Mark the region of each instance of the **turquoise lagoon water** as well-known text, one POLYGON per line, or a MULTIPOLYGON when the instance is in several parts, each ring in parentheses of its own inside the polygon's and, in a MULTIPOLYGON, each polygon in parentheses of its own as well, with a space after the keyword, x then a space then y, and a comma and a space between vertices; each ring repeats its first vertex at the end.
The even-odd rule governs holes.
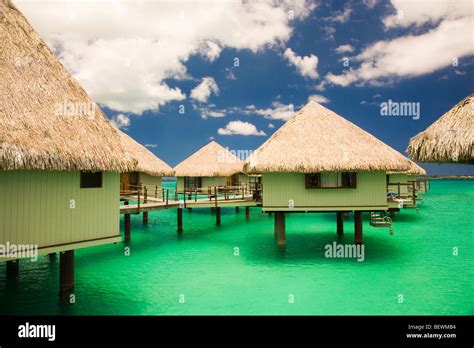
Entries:
MULTIPOLYGON (((408 209, 396 215, 393 237, 386 228, 372 228, 364 215, 365 262, 358 262, 354 259, 328 259, 324 257, 324 246, 337 240, 335 214, 288 214, 287 219, 287 245, 285 250, 278 250, 273 237, 273 218, 252 207, 250 221, 245 220, 245 209, 236 214, 234 207, 222 209, 222 225, 217 227, 209 208, 183 212, 184 232, 181 237, 176 234, 176 210, 151 212, 148 226, 143 226, 141 216, 132 216, 132 240, 129 246, 132 255, 124 256, 124 242, 78 250, 75 254, 76 303, 64 305, 58 302, 59 259, 52 263, 44 256, 37 262, 21 261, 19 281, 10 283, 5 282, 5 264, 0 264, 0 314, 133 315, 251 314, 290 315, 303 314, 341 315, 348 314, 415 315, 474 315, 474 240, 473 235, 474 181, 461 181, 433 181, 431 191, 426 195, 418 213, 408 209), (458 247, 458 256, 453 255, 453 247, 458 247), (235 247, 239 248, 239 255, 235 256, 235 247), (398 302, 402 294, 404 303, 398 302)), ((352 219, 345 221, 344 243, 354 242, 352 219)))

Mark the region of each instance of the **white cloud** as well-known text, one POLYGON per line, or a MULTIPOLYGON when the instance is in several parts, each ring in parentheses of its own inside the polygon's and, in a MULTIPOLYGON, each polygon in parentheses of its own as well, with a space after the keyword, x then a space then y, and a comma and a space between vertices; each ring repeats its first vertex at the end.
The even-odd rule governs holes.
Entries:
POLYGON ((275 128, 275 126, 271 123, 269 123, 268 126, 268 128, 275 128))
POLYGON ((292 35, 291 21, 305 19, 315 6, 304 0, 288 0, 276 3, 272 0, 264 0, 256 2, 226 1, 173 2, 153 1, 118 1, 104 0, 85 4, 80 1, 46 1, 16 0, 15 4, 25 15, 42 37, 60 56, 61 60, 97 102, 117 111, 139 114, 146 110, 154 110, 173 100, 182 100, 186 97, 179 88, 169 86, 165 81, 169 79, 183 80, 189 78, 185 64, 192 55, 200 55, 211 61, 216 59, 223 48, 248 49, 254 52, 286 43, 292 35), (290 10, 294 11, 292 20, 287 14, 290 10))
POLYGON ((294 65, 297 69, 301 76, 310 78, 314 79, 318 78, 317 66, 318 64, 318 57, 312 54, 308 56, 301 57, 296 55, 294 51, 290 48, 287 48, 285 52, 284 51, 284 56, 290 64, 294 65))
POLYGON ((333 16, 329 17, 329 20, 334 22, 345 23, 349 20, 352 9, 348 6, 346 6, 343 11, 338 11, 333 14, 333 16))
POLYGON ((207 102, 208 98, 213 94, 218 95, 219 93, 219 88, 214 78, 210 77, 204 77, 199 85, 194 88, 191 92, 190 97, 200 102, 207 102))
POLYGON ((308 102, 311 101, 313 101, 319 103, 328 103, 331 101, 328 98, 322 95, 317 94, 313 94, 308 97, 308 102))
POLYGON ((156 148, 157 146, 157 144, 146 144, 143 146, 150 148, 156 148))
POLYGON ((207 48, 208 49, 204 48, 205 52, 205 56, 211 61, 214 61, 220 54, 222 50, 219 46, 219 45, 213 42, 208 40, 209 41, 206 41, 207 48))
POLYGON ((338 46, 335 50, 335 52, 339 54, 343 53, 347 53, 352 52, 354 51, 354 47, 352 45, 348 44, 338 46))
POLYGON ((467 1, 451 2, 449 7, 445 1, 435 2, 436 6, 432 6, 426 2, 418 2, 414 5, 407 6, 408 2, 393 1, 394 6, 403 13, 403 20, 397 23, 392 15, 383 20, 388 27, 399 26, 405 27, 411 24, 417 25, 438 22, 437 26, 418 35, 409 34, 391 40, 379 41, 369 46, 358 55, 352 58, 354 62, 360 62, 359 67, 351 69, 339 75, 330 73, 326 76, 326 80, 336 85, 345 86, 356 82, 360 85, 367 83, 374 85, 380 85, 391 79, 416 76, 430 73, 452 65, 454 59, 460 59, 474 54, 474 46, 472 42, 474 13, 474 7, 467 5, 467 1))
POLYGON ((281 120, 286 121, 292 117, 294 113, 294 104, 283 104, 278 101, 272 102, 272 107, 264 109, 258 109, 253 105, 248 105, 242 113, 251 115, 252 114, 262 116, 267 119, 281 120))
POLYGON ((263 131, 258 131, 255 125, 248 122, 240 121, 230 121, 225 128, 218 128, 218 134, 223 135, 237 135, 252 136, 250 135, 259 136, 264 136, 267 134, 263 131))
POLYGON ((204 119, 211 118, 221 118, 226 116, 227 112, 225 109, 217 109, 215 105, 211 104, 206 106, 198 105, 193 104, 193 109, 199 112, 201 117, 204 119))
POLYGON ((110 121, 111 124, 118 129, 126 129, 130 124, 130 120, 129 116, 122 114, 117 114, 117 115, 111 118, 110 121))
POLYGON ((363 2, 367 7, 371 8, 375 7, 375 6, 378 2, 378 0, 363 0, 363 2))
POLYGON ((474 8, 471 0, 438 0, 434 1, 430 0, 405 1, 401 0, 392 0, 391 3, 395 10, 395 13, 384 18, 383 22, 387 28, 398 27, 398 26, 405 27, 412 25, 419 26, 428 23, 435 24, 442 20, 451 20, 466 17, 472 17, 474 8))

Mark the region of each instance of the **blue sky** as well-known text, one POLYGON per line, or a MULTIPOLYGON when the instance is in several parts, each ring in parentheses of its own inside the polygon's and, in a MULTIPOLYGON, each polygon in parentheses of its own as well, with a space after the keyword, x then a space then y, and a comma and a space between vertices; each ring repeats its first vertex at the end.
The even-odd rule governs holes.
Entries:
MULTIPOLYGON (((471 1, 440 2, 435 6, 428 6, 424 3, 398 4, 380 0, 311 2, 295 0, 275 3, 261 2, 260 6, 231 2, 228 8, 205 2, 196 4, 154 1, 151 8, 139 8, 127 1, 117 4, 78 4, 56 6, 53 10, 48 3, 21 1, 15 2, 69 69, 118 127, 173 166, 213 139, 231 149, 255 149, 280 127, 291 114, 291 105, 296 112, 312 96, 328 107, 404 154, 410 137, 423 130, 463 98, 473 92, 474 55, 473 6, 471 1), (406 116, 381 116, 380 103, 390 101, 420 103, 420 119, 406 116), (109 13, 123 13, 131 5, 128 32, 118 25, 120 14, 111 14, 112 19, 103 17, 103 6, 110 6, 109 13), (165 11, 170 24, 162 28, 158 25, 160 18, 154 18, 165 11), (349 65, 343 66, 345 56, 349 65), (184 106, 184 115, 179 112, 184 106)), ((474 166, 422 164, 429 174, 474 174, 474 166)))

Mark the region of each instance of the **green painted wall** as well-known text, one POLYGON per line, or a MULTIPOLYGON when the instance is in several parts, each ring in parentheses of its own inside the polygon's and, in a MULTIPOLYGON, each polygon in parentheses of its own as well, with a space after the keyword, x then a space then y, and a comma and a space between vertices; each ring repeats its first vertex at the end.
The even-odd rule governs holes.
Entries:
POLYGON ((357 188, 345 188, 305 189, 305 177, 304 173, 264 173, 262 177, 263 189, 263 208, 266 210, 280 210, 291 210, 289 209, 306 211, 329 210, 335 210, 338 208, 349 210, 359 210, 370 209, 370 207, 387 207, 386 188, 386 173, 381 171, 375 171, 371 172, 357 172, 357 188), (290 200, 293 200, 294 208, 289 208, 290 200))
POLYGON ((141 181, 142 185, 157 186, 159 186, 161 189, 162 183, 162 177, 160 176, 154 176, 144 173, 140 173, 140 183, 141 181))
POLYGON ((0 171, 0 243, 4 245, 7 241, 17 244, 38 244, 39 248, 100 238, 120 236, 119 225, 119 173, 103 173, 103 188, 80 189, 80 172, 40 171, 15 170, 17 171, 0 171), (70 200, 75 200, 75 209, 70 209, 70 200))
MULTIPOLYGON (((390 174, 389 177, 389 182, 395 184, 399 182, 403 184, 405 184, 410 180, 415 180, 414 178, 410 178, 407 174, 390 174)), ((400 193, 405 196, 408 192, 407 186, 405 185, 400 185, 400 193)), ((396 185, 389 185, 388 188, 391 191, 397 193, 398 191, 398 186, 396 185)))

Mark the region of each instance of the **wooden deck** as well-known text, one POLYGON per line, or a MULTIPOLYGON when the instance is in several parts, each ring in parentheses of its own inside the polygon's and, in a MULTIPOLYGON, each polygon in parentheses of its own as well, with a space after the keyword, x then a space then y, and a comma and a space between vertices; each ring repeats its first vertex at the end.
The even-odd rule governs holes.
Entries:
MULTIPOLYGON (((147 203, 120 205, 120 214, 138 214, 142 212, 181 208, 201 208, 224 207, 250 207, 261 206, 261 202, 255 202, 251 196, 225 199, 223 197, 216 200, 209 200, 209 198, 199 198, 196 200, 179 201, 171 200, 164 202, 160 199, 152 198, 147 198, 147 203)), ((126 200, 133 201, 138 199, 138 197, 134 195, 121 196, 121 200, 126 200)))

